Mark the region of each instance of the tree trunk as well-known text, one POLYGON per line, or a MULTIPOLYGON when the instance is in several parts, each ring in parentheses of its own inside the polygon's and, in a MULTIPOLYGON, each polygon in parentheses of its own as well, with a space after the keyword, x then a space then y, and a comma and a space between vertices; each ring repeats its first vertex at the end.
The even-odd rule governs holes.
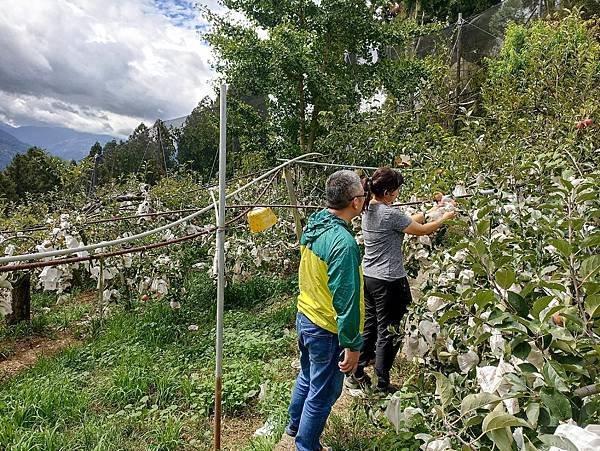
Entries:
POLYGON ((17 281, 13 284, 12 295, 12 313, 6 317, 6 324, 11 325, 24 321, 30 322, 30 308, 31 304, 30 281, 30 272, 26 272, 19 275, 17 281))
POLYGON ((313 109, 311 121, 310 126, 310 131, 308 139, 307 148, 307 152, 312 152, 316 136, 318 125, 318 115, 320 110, 316 104, 315 104, 313 109))
POLYGON ((305 109, 306 109, 304 93, 304 85, 302 75, 300 75, 300 79, 298 83, 299 105, 298 117, 299 121, 299 143, 302 153, 306 152, 305 151, 306 134, 305 125, 305 109))

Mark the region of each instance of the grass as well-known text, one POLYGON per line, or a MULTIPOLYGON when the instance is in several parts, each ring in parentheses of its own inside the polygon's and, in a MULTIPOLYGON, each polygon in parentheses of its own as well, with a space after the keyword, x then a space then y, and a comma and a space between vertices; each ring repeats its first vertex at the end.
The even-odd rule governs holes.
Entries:
POLYGON ((89 297, 89 295, 76 290, 59 303, 58 301, 59 297, 54 293, 45 292, 32 294, 31 305, 32 319, 30 323, 21 323, 11 326, 6 326, 5 322, 0 322, 0 342, 13 341, 26 337, 37 336, 54 336, 58 331, 69 329, 72 331, 74 327, 74 323, 80 320, 90 313, 91 309, 90 303, 86 302, 80 302, 81 298, 89 297))
MULTIPOLYGON (((147 449, 210 449, 212 436, 209 418, 213 408, 215 337, 212 281, 194 273, 187 279, 188 295, 179 311, 172 311, 165 300, 133 305, 133 310, 115 309, 84 345, 63 352, 53 358, 39 361, 35 367, 6 382, 0 395, 0 449, 28 450, 147 449), (199 331, 187 330, 190 324, 198 324, 199 331)), ((234 416, 269 408, 257 400, 261 384, 278 374, 290 363, 286 357, 293 348, 294 336, 284 331, 293 325, 293 296, 288 295, 295 282, 255 278, 248 285, 248 291, 240 284, 227 289, 227 300, 231 304, 225 313, 223 404, 225 414, 234 416)), ((80 311, 64 307, 62 311, 46 313, 45 331, 77 316, 80 311)), ((36 298, 36 309, 53 305, 53 298, 36 298)), ((15 339, 33 330, 13 330, 4 334, 15 339)), ((289 392, 289 386, 280 385, 280 395, 289 392)))
MULTIPOLYGON (((87 339, 77 347, 67 349, 52 358, 39 360, 34 367, 5 382, 0 393, 0 449, 21 450, 193 450, 212 449, 212 414, 214 401, 215 291, 212 281, 202 274, 192 273, 186 278, 187 298, 181 300, 181 310, 173 311, 165 299, 143 303, 135 301, 127 308, 117 306, 105 320, 88 322, 86 330, 78 330, 87 339), (199 326, 197 332, 187 329, 191 324, 199 326)), ((244 425, 247 418, 255 422, 239 433, 240 437, 223 437, 224 449, 271 450, 283 432, 291 390, 296 374, 290 364, 297 356, 294 326, 296 280, 257 277, 243 284, 233 284, 226 289, 226 307, 224 317, 224 350, 223 407, 226 420, 244 425), (248 439, 258 422, 269 419, 275 426, 274 437, 248 439)), ((370 423, 364 413, 354 407, 349 412, 350 417, 334 415, 326 436, 327 442, 337 450, 386 449, 415 449, 394 446, 401 442, 397 435, 370 423)), ((74 300, 57 306, 55 296, 35 296, 35 315, 44 318, 41 333, 50 334, 83 317, 89 312, 90 306, 74 300)), ((30 329, 3 331, 5 337, 16 339, 34 331, 30 329)))

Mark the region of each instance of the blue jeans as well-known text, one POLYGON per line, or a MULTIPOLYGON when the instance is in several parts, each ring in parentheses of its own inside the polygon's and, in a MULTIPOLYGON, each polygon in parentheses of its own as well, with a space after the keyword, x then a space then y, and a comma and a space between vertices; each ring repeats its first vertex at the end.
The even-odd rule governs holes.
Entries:
POLYGON ((296 321, 301 368, 295 384, 289 409, 290 420, 285 432, 295 437, 297 451, 321 451, 320 438, 332 407, 341 394, 344 377, 338 366, 340 354, 343 350, 339 345, 338 336, 314 324, 303 313, 298 313, 296 321))

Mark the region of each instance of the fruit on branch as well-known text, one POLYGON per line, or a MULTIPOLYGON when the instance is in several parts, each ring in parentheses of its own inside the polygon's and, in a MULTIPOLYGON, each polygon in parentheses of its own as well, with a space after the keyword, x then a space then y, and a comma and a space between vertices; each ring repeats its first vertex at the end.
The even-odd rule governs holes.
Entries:
POLYGON ((560 316, 559 312, 555 312, 552 316, 553 323, 554 322, 557 326, 564 327, 564 318, 561 316, 560 316))
POLYGON ((592 125, 593 124, 593 120, 589 118, 586 118, 586 119, 578 121, 576 124, 576 128, 578 129, 582 129, 592 125))

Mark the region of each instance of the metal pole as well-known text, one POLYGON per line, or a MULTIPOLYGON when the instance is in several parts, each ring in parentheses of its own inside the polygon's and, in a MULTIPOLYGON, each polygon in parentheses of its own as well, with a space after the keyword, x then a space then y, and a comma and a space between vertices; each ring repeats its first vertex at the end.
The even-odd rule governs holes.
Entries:
POLYGON ((227 84, 223 83, 220 89, 220 129, 219 152, 219 208, 217 230, 217 260, 218 270, 217 291, 216 346, 215 383, 214 446, 214 450, 217 451, 221 449, 221 413, 223 338, 224 283, 225 263, 224 248, 226 197, 226 107, 227 84))
MULTIPOLYGON (((338 164, 317 162, 309 161, 305 161, 298 159, 293 163, 298 164, 329 167, 336 168, 356 169, 371 170, 376 170, 380 167, 363 166, 346 164, 338 164)), ((403 171, 422 170, 422 168, 395 168, 403 171)), ((289 162, 291 160, 280 158, 276 158, 277 161, 285 162, 289 162)))
POLYGON ((160 129, 160 125, 162 124, 162 120, 156 124, 158 134, 159 144, 159 149, 161 153, 162 157, 161 164, 163 167, 163 175, 165 175, 166 177, 167 171, 167 163, 164 148, 162 142, 161 134, 160 129))

